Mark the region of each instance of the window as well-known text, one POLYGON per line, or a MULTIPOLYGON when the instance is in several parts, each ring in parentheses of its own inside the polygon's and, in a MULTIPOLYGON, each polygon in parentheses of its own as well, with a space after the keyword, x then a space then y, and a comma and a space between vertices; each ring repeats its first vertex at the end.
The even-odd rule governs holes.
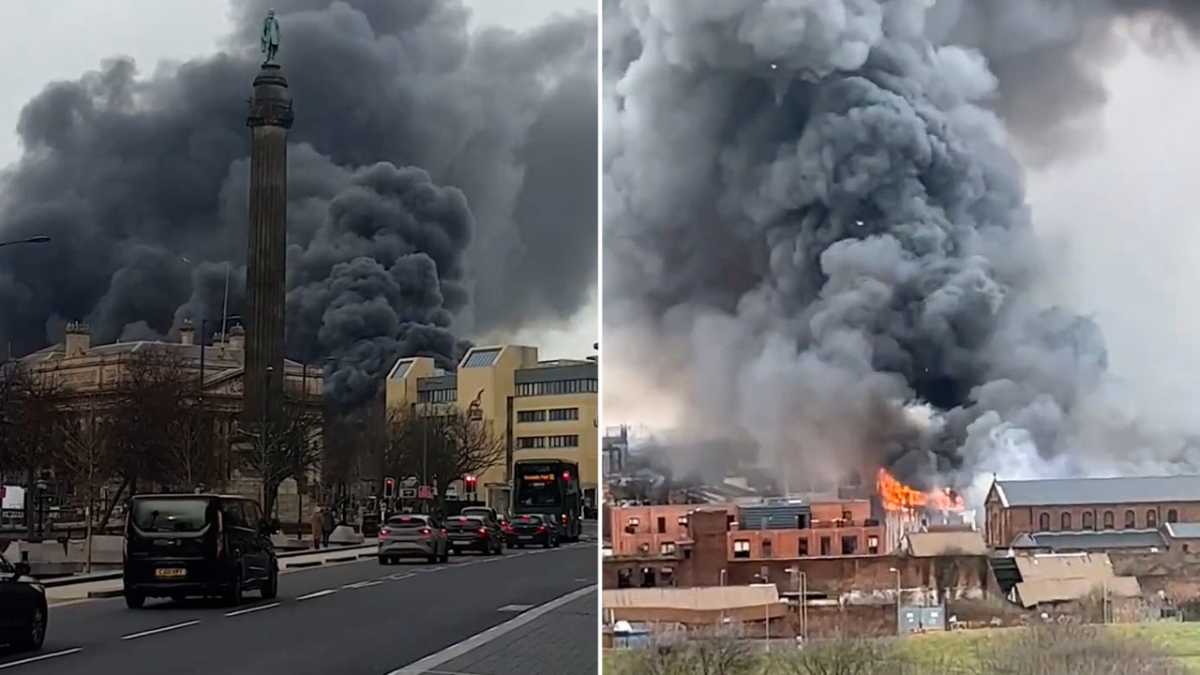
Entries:
POLYGON ((1105 511, 1103 515, 1103 529, 1112 529, 1115 527, 1114 522, 1114 513, 1111 511, 1105 511))
POLYGON ((677 518, 677 524, 681 527, 686 528, 688 525, 688 515, 682 515, 677 518))
POLYGON ((521 449, 542 448, 546 448, 546 437, 540 436, 524 436, 517 438, 517 448, 521 449))
POLYGON ((548 437, 549 441, 549 447, 556 448, 579 447, 579 435, 557 435, 548 437))
POLYGON ((1086 512, 1082 514, 1082 528, 1085 530, 1094 530, 1094 515, 1090 512, 1086 512))
POLYGON ((626 529, 625 527, 627 533, 635 533, 640 525, 640 519, 635 517, 629 517, 626 522, 626 529))
POLYGON ((853 555, 857 553, 857 536, 844 536, 841 538, 842 550, 842 555, 853 555))
POLYGON ((1071 529, 1071 514, 1067 512, 1063 512, 1060 517, 1060 529, 1065 531, 1071 529))
POLYGON ((657 517, 657 532, 660 534, 664 534, 666 531, 666 517, 657 517))
POLYGON ((831 555, 832 548, 831 543, 831 537, 820 537, 820 555, 825 556, 831 555))
POLYGON ((577 421, 579 418, 579 408, 560 408, 558 409, 550 409, 548 412, 548 417, 549 421, 577 421))
POLYGON ((852 521, 852 513, 849 511, 842 511, 842 520, 848 522, 852 521))
POLYGON ((518 423, 545 422, 547 415, 547 410, 524 410, 517 413, 518 423))
POLYGON ((809 542, 807 537, 801 537, 798 541, 798 556, 804 557, 809 555, 809 542))
POLYGON ((1046 531, 1050 530, 1050 515, 1047 513, 1041 513, 1039 517, 1039 530, 1046 531))
POLYGON ((727 515, 727 519, 726 528, 727 531, 731 529, 735 521, 735 515, 727 515))
POLYGON ((1136 513, 1132 510, 1127 510, 1125 513, 1125 528, 1136 528, 1136 513))
POLYGON ((622 569, 618 571, 618 585, 617 583, 618 588, 630 588, 632 585, 632 569, 622 569))
POLYGON ((879 544, 879 538, 876 536, 868 536, 868 553, 873 554, 878 554, 879 544))
POLYGON ((644 588, 654 588, 656 585, 656 574, 654 570, 650 568, 644 568, 641 570, 642 574, 642 582, 641 586, 644 588))
POLYGON ((1178 522, 1178 515, 1177 510, 1173 509, 1169 509, 1167 512, 1167 519, 1166 517, 1168 523, 1174 523, 1178 522))
POLYGON ((1148 510, 1146 513, 1146 528, 1153 528, 1157 527, 1157 514, 1155 510, 1148 510))
POLYGON ((517 397, 585 393, 596 393, 598 389, 598 380, 594 378, 543 382, 523 383, 517 385, 517 397))
POLYGON ((660 555, 671 555, 675 554, 676 550, 676 544, 673 542, 664 542, 660 544, 660 555))
POLYGON ((442 388, 444 389, 435 389, 420 391, 418 393, 418 401, 424 403, 446 403, 455 402, 457 398, 457 389, 442 388))
POLYGON ((772 541, 768 539, 764 539, 762 543, 762 556, 765 558, 772 558, 772 541))
POLYGON ((749 540, 735 540, 734 545, 734 558, 750 558, 750 544, 749 540))

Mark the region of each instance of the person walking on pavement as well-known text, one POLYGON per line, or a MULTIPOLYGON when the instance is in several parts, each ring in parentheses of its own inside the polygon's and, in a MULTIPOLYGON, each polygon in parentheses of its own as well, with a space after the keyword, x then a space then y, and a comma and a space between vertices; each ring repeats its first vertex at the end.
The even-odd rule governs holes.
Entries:
POLYGON ((313 536, 313 543, 314 549, 320 549, 323 536, 323 531, 324 521, 322 515, 322 507, 316 506, 310 518, 310 524, 313 536))
POLYGON ((328 507, 324 509, 323 530, 324 533, 323 540, 325 547, 329 547, 330 543, 330 537, 336 525, 336 524, 332 507, 328 507))

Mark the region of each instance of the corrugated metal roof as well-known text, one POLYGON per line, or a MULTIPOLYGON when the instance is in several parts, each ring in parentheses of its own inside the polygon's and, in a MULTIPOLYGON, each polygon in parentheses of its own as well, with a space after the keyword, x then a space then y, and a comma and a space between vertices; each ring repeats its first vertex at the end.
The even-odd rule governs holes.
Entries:
POLYGON ((759 607, 780 602, 777 586, 771 584, 764 585, 675 588, 632 588, 603 591, 603 607, 608 608, 622 608, 626 607, 715 611, 749 607, 759 607))
POLYGON ((1168 535, 1172 538, 1187 539, 1200 539, 1200 523, 1165 523, 1168 535))
POLYGON ((1003 501, 1009 506, 1067 505, 1178 502, 1200 502, 1200 475, 1105 478, 1080 478, 1013 481, 1007 480, 997 480, 996 486, 1003 501))
POLYGON ((1085 598, 1094 591, 1106 590, 1110 596, 1123 597, 1136 597, 1141 595, 1140 585, 1136 577, 1118 577, 1114 576, 1102 579, 1079 578, 1061 579, 1047 579, 1016 584, 1016 590, 1019 601, 1023 607, 1028 608, 1044 603, 1068 601, 1085 598))
POLYGON ((988 555, 989 550, 980 533, 975 531, 944 531, 942 532, 914 532, 906 535, 908 554, 914 557, 933 557, 947 555, 988 555))
POLYGON ((1100 551, 1112 549, 1166 547, 1166 542, 1158 530, 1108 530, 1106 531, 1060 532, 1044 532, 1031 534, 1035 544, 1038 548, 1048 548, 1055 551, 1100 551))
POLYGON ((1108 556, 1102 553, 1079 553, 1074 554, 1020 555, 1014 558, 1021 575, 1022 580, 1026 582, 1047 579, 1086 578, 1101 579, 1113 576, 1112 566, 1108 556))

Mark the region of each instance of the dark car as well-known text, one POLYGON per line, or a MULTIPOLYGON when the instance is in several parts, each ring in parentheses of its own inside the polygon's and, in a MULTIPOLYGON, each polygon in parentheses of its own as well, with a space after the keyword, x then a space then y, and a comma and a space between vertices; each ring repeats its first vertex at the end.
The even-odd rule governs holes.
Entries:
POLYGON ((405 557, 424 557, 431 563, 447 561, 449 556, 449 544, 446 530, 436 517, 427 515, 402 515, 389 518, 384 527, 380 529, 378 543, 378 557, 380 564, 391 564, 405 557))
POLYGON ((44 588, 29 576, 29 566, 24 563, 11 564, 0 554, 0 644, 7 644, 20 649, 40 649, 44 641, 48 618, 47 602, 44 588))
POLYGON ((475 516, 459 516, 448 518, 445 525, 449 535, 450 549, 452 553, 457 554, 464 551, 478 551, 485 554, 504 554, 504 536, 497 523, 475 516))
POLYGON ((463 508, 459 515, 471 517, 477 517, 482 518, 490 524, 493 523, 499 528, 506 546, 513 545, 511 525, 508 518, 490 507, 473 506, 463 508))
POLYGON ((559 546, 563 533, 553 515, 525 514, 515 517, 511 523, 512 531, 512 538, 517 547, 540 544, 546 548, 559 546))
POLYGON ((169 597, 179 601, 188 596, 220 596, 229 604, 240 604, 244 590, 258 590, 264 599, 275 598, 278 586, 278 564, 270 536, 279 523, 266 521, 257 502, 247 497, 197 494, 136 495, 131 501, 126 526, 126 541, 123 573, 126 604, 131 608, 140 608, 149 597, 169 597))

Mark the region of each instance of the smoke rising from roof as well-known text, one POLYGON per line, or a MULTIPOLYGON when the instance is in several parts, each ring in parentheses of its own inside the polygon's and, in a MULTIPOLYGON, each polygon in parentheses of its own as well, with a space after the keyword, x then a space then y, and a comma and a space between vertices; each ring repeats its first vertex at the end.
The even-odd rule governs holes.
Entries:
POLYGON ((275 7, 285 37, 279 54, 295 100, 296 116, 289 147, 288 356, 312 361, 331 357, 333 396, 347 406, 370 396, 396 355, 427 354, 450 366, 462 348, 455 335, 507 331, 573 316, 594 291, 595 267, 595 233, 596 128, 595 107, 595 16, 561 16, 525 33, 494 29, 468 33, 468 11, 456 0, 253 1, 234 4, 235 30, 222 52, 140 75, 131 61, 115 58, 77 80, 53 83, 26 105, 19 120, 22 157, 4 173, 0 192, 0 238, 49 233, 55 243, 25 257, 7 256, 0 277, 0 338, 20 354, 59 339, 64 321, 85 318, 99 341, 166 335, 188 317, 218 325, 229 271, 231 315, 240 314, 244 295, 249 140, 245 120, 253 76, 259 67, 258 29, 268 6, 275 7))
MULTIPOLYGON (((674 384, 691 406, 681 422, 701 439, 743 430, 756 440, 762 461, 837 476, 884 462, 909 481, 923 483, 937 476, 968 488, 982 472, 998 471, 1009 477, 1195 464, 1187 438, 1146 422, 1108 374, 1105 344, 1095 323, 1064 308, 1039 306, 1033 297, 1047 262, 1035 237, 1010 133, 1036 140, 1021 119, 1010 120, 1003 100, 1038 99, 1044 83, 990 68, 989 49, 1001 65, 1050 45, 1073 56, 1086 45, 1075 32, 1027 35, 1040 2, 992 3, 854 0, 816 3, 754 1, 680 4, 658 0, 624 0, 605 8, 605 337, 609 363, 638 363, 652 380, 674 384), (994 3, 1017 16, 985 24, 979 18, 994 3), (928 403, 936 411, 920 420, 908 407, 928 403)), ((1160 19, 1171 3, 1111 3, 1101 13, 1067 2, 1091 21, 1140 20, 1153 4, 1160 19)), ((1088 102, 1049 116, 1049 123, 1069 124, 1088 102)), ((1063 77, 1085 78, 1093 71, 1078 67, 1063 77)))

